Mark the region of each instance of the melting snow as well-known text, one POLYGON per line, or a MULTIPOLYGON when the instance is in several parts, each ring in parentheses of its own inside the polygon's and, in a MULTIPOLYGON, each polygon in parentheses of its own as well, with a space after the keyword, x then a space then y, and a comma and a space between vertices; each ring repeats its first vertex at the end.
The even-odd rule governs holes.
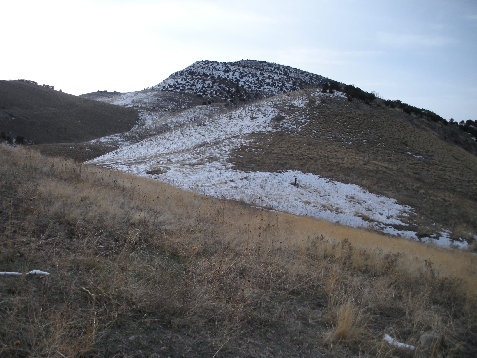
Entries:
MULTIPOLYGON (((35 269, 28 272, 24 275, 31 275, 44 276, 48 276, 51 274, 49 273, 44 271, 38 270, 35 269)), ((22 276, 23 274, 24 273, 18 272, 0 272, 0 276, 22 276)))
POLYGON ((414 350, 416 348, 413 346, 408 344, 402 343, 394 339, 390 336, 387 334, 384 335, 384 340, 388 343, 396 347, 404 349, 414 350))
POLYGON ((424 159, 424 157, 420 155, 416 155, 411 153, 412 152, 406 152, 407 155, 410 155, 418 159, 424 159))
POLYGON ((191 190, 215 197, 243 201, 257 206, 290 212, 299 215, 306 215, 350 226, 383 228, 391 224, 404 225, 398 217, 405 214, 409 208, 397 204, 395 200, 370 193, 356 185, 342 183, 326 179, 316 175, 294 171, 288 171, 280 173, 264 172, 244 172, 227 168, 218 161, 212 165, 204 165, 179 167, 173 166, 166 173, 156 176, 159 180, 171 183, 182 188, 191 190), (298 185, 293 185, 296 177, 298 185), (368 221, 364 220, 361 216, 366 216, 368 221), (376 221, 372 225, 369 220, 376 221))
POLYGON ((458 248, 463 249, 468 247, 468 242, 464 241, 451 240, 450 231, 448 230, 444 230, 437 234, 431 235, 431 237, 425 237, 420 240, 424 241, 422 242, 433 243, 440 246, 454 246, 458 248))
MULTIPOLYGON (((119 149, 92 160, 91 163, 156 179, 178 187, 214 197, 242 201, 255 206, 309 216, 354 227, 374 228, 388 234, 417 239, 416 233, 408 229, 408 224, 402 221, 414 211, 411 207, 398 204, 396 200, 371 193, 356 185, 337 182, 313 174, 296 171, 270 172, 246 172, 234 169, 228 160, 231 150, 247 143, 249 134, 279 131, 295 131, 308 122, 303 112, 310 97, 297 95, 287 101, 293 105, 287 111, 283 112, 283 101, 279 96, 244 106, 224 113, 222 106, 197 106, 181 112, 172 113, 142 110, 139 123, 128 133, 106 137, 96 140, 118 145, 119 149), (279 121, 273 120, 279 113, 285 117, 279 121)), ((126 106, 141 102, 146 106, 150 95, 140 92, 138 98, 131 94, 123 94, 113 100, 126 106)), ((466 243, 451 242, 448 231, 422 240, 446 246, 453 245, 465 247, 466 243)), ((341 97, 342 93, 326 94, 316 91, 310 95, 316 99, 326 96, 341 97)))
MULTIPOLYGON (((174 118, 174 121, 185 125, 164 134, 153 136, 137 143, 123 146, 117 150, 90 161, 96 164, 154 178, 181 188, 216 197, 242 201, 256 206, 285 211, 300 215, 306 215, 354 227, 371 227, 391 234, 411 237, 415 233, 397 230, 393 226, 407 226, 401 219, 409 215, 411 208, 399 204, 393 199, 371 193, 356 185, 337 182, 313 174, 296 171, 272 172, 246 172, 234 169, 227 159, 231 150, 247 142, 246 136, 253 133, 263 133, 292 128, 305 122, 303 117, 290 115, 278 123, 272 119, 279 113, 279 104, 274 98, 265 101, 242 107, 234 111, 205 118, 200 123, 189 119, 193 110, 186 111, 174 118), (158 172, 162 174, 146 174, 149 172, 158 172)), ((295 98, 293 104, 300 109, 304 105, 306 98, 295 98)), ((154 120, 146 125, 153 125, 154 120)))

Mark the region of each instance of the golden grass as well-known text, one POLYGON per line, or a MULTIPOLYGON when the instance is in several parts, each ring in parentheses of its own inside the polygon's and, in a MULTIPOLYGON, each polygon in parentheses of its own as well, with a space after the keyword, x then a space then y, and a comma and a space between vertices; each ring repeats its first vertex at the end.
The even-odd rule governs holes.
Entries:
POLYGON ((359 338, 362 330, 363 330, 362 323, 361 313, 357 307, 351 302, 347 302, 347 303, 340 306, 337 311, 336 325, 335 329, 330 337, 332 341, 343 340, 355 340, 359 338))
MULTIPOLYGON (((300 234, 296 237, 310 237, 318 232, 332 242, 337 240, 341 242, 348 238, 354 247, 369 252, 374 252, 375 257, 381 257, 387 254, 394 254, 401 255, 400 260, 401 270, 405 271, 412 275, 416 275, 427 269, 426 262, 431 262, 435 274, 442 278, 456 278, 463 281, 465 291, 473 298, 477 298, 477 256, 469 252, 423 244, 415 241, 396 238, 362 229, 352 228, 304 217, 296 217, 296 231, 300 234)), ((355 253, 352 258, 353 264, 357 265, 364 264, 363 259, 355 253)))
POLYGON ((45 158, 27 149, 0 147, 2 200, 0 206, 1 232, 0 271, 25 271, 36 268, 51 272, 49 278, 0 278, 0 356, 102 356, 152 354, 179 356, 315 356, 322 354, 353 357, 359 354, 389 356, 402 354, 381 340, 385 332, 417 346, 421 333, 432 330, 446 337, 446 345, 438 352, 451 356, 472 356, 476 334, 472 327, 475 320, 475 256, 466 252, 439 248, 297 216, 254 209, 244 204, 214 199, 183 191, 155 181, 60 159, 45 158))

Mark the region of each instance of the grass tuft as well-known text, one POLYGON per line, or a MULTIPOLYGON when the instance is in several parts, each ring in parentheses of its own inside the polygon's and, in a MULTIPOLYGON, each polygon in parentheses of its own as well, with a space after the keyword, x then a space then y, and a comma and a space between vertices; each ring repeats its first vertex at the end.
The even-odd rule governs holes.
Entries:
POLYGON ((347 303, 340 305, 337 311, 336 318, 336 326, 331 336, 331 341, 346 340, 355 340, 360 338, 363 329, 362 324, 363 324, 362 319, 361 313, 354 303, 348 301, 347 303))

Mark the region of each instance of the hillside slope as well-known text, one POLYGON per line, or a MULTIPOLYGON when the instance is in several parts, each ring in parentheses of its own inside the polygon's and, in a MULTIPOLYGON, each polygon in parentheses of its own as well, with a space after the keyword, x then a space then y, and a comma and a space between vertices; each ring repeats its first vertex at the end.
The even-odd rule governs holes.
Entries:
POLYGON ((277 132, 252 135, 246 145, 233 149, 228 160, 237 169, 244 171, 270 171, 297 170, 315 174, 341 182, 356 184, 374 193, 397 199, 399 203, 413 208, 413 227, 417 238, 425 240, 435 234, 441 237, 447 236, 453 239, 462 238, 470 243, 475 241, 477 230, 477 157, 459 146, 444 141, 429 125, 427 120, 394 110, 377 102, 370 104, 355 100, 351 102, 340 98, 323 97, 317 102, 308 91, 308 101, 305 108, 298 110, 298 115, 305 119, 295 132, 277 132))
POLYGON ((325 93, 333 93, 337 91, 343 93, 349 101, 355 100, 369 104, 378 104, 408 115, 420 128, 425 127, 435 132, 442 140, 460 147, 477 156, 477 125, 476 121, 469 120, 464 123, 448 122, 443 118, 429 110, 415 107, 397 100, 384 100, 376 97, 374 93, 366 92, 357 87, 338 82, 315 74, 290 67, 263 61, 243 60, 234 62, 198 61, 183 70, 176 72, 154 87, 142 91, 126 93, 100 91, 83 95, 83 97, 124 106, 136 108, 142 112, 153 112, 155 116, 162 113, 168 113, 193 107, 200 104, 205 105, 213 103, 239 104, 249 102, 299 90, 315 88, 325 93))
POLYGON ((136 122, 138 114, 135 110, 103 103, 63 93, 44 86, 40 86, 31 81, 0 81, 0 131, 10 138, 23 137, 23 141, 36 144, 47 143, 76 142, 84 141, 111 134, 130 130, 136 122))
POLYGON ((235 199, 258 206, 326 219, 347 225, 372 228, 388 233, 446 245, 452 243, 463 246, 474 242, 477 228, 473 218, 477 212, 477 202, 474 182, 477 175, 477 158, 465 151, 440 139, 433 131, 419 124, 423 120, 389 108, 378 103, 368 104, 358 100, 350 101, 340 91, 331 94, 311 89, 277 96, 237 107, 217 106, 200 106, 153 120, 127 134, 94 141, 115 142, 119 149, 90 161, 97 164, 155 178, 180 187, 221 198, 235 199), (148 133, 144 139, 132 140, 132 134, 142 132, 148 133))
POLYGON ((471 253, 422 245, 414 241, 394 239, 366 231, 337 226, 322 221, 254 208, 241 204, 183 191, 160 182, 58 158, 46 158, 26 148, 0 145, 0 237, 0 321, 0 357, 72 357, 153 356, 208 357, 372 357, 381 356, 404 357, 419 356, 474 357, 476 349, 477 257, 471 253), (404 350, 383 339, 385 335, 414 347, 414 351, 404 350), (35 269, 48 272, 49 276, 21 275, 35 269))
POLYGON ((414 107, 398 101, 383 100, 358 88, 285 66, 257 61, 220 62, 200 61, 175 74, 156 86, 139 92, 122 93, 101 91, 84 95, 88 98, 139 110, 139 121, 131 130, 75 145, 56 145, 39 148, 45 153, 59 154, 94 163, 151 177, 184 188, 209 195, 243 201, 248 204, 320 218, 348 225, 364 227, 427 242, 464 247, 474 244, 477 237, 477 224, 474 219, 477 215, 477 157, 469 153, 477 153, 473 122, 463 125, 451 124, 431 111, 414 107))

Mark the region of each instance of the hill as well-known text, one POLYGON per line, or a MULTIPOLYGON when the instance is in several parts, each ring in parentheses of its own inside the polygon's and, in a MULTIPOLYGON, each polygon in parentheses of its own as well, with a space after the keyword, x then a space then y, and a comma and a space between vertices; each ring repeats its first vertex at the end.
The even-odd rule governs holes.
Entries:
POLYGON ((448 245, 453 243, 464 247, 474 242, 477 229, 474 218, 477 213, 477 193, 473 184, 477 175, 477 158, 466 151, 441 139, 428 125, 427 120, 389 107, 378 100, 368 104, 360 100, 349 101, 343 92, 324 93, 319 89, 310 89, 276 96, 236 107, 219 104, 195 107, 156 118, 149 114, 149 120, 128 133, 92 142, 115 143, 118 149, 91 161, 97 164, 155 178, 183 188, 218 197, 244 201, 253 205, 321 218, 348 225, 371 228, 392 234, 448 245))
POLYGON ((364 91, 357 87, 338 82, 325 77, 291 67, 263 61, 243 60, 234 62, 199 61, 186 68, 171 75, 165 80, 152 88, 136 92, 124 93, 100 91, 84 95, 84 97, 101 101, 138 109, 144 112, 172 112, 189 108, 200 104, 205 105, 214 103, 243 104, 277 95, 305 89, 319 89, 324 93, 340 92, 350 101, 359 101, 368 104, 379 104, 396 111, 405 113, 421 127, 426 127, 432 130, 442 139, 449 143, 459 146, 472 154, 477 155, 477 122, 470 120, 459 123, 452 120, 448 121, 429 110, 415 107, 397 100, 385 100, 378 98, 375 94, 364 91))
POLYGON ((243 102, 260 99, 283 93, 314 87, 319 87, 329 80, 321 76, 287 66, 261 61, 244 60, 235 62, 198 61, 185 69, 177 72, 153 88, 162 91, 168 91, 193 94, 202 97, 206 103, 214 101, 243 102))
POLYGON ((152 88, 156 90, 195 95, 203 99, 203 104, 209 104, 215 102, 243 103, 299 90, 314 88, 330 94, 338 90, 350 100, 357 100, 367 103, 378 102, 390 108, 401 111, 413 117, 424 119, 421 123, 438 134, 440 138, 450 143, 460 146, 473 154, 477 156, 477 122, 470 120, 464 123, 448 122, 438 115, 426 109, 418 108, 397 100, 381 100, 373 93, 366 92, 355 86, 346 84, 318 75, 291 67, 263 61, 243 60, 234 62, 199 61, 184 69, 173 74, 165 80, 152 88))
POLYGON ((32 81, 20 80, 16 81, 0 81, 0 129, 4 140, 18 138, 22 142, 38 144, 51 143, 80 142, 111 134, 130 130, 137 120, 137 112, 132 109, 128 109, 78 97, 57 91, 48 86, 41 86, 32 81))
POLYGON ((39 147, 45 153, 65 156, 158 179, 186 189, 218 197, 242 201, 252 205, 306 215, 356 227, 363 227, 426 242, 470 248, 474 247, 477 236, 477 194, 476 190, 477 146, 473 122, 462 124, 450 123, 430 111, 414 107, 398 101, 383 100, 356 87, 283 65, 248 60, 228 63, 209 61, 200 61, 172 75, 157 86, 138 92, 122 93, 101 91, 84 95, 89 98, 138 110, 139 120, 132 130, 73 145, 54 145, 39 147))
POLYGON ((0 235, 5 239, 0 241, 0 353, 1 357, 38 356, 116 356, 317 357, 433 356, 473 357, 477 348, 476 309, 477 303, 476 256, 468 252, 426 246, 410 240, 394 239, 372 232, 338 226, 322 221, 254 208, 242 204, 182 191, 161 182, 58 158, 47 158, 25 148, 0 145, 0 235), (25 274, 34 270, 48 272, 48 276, 25 274))

